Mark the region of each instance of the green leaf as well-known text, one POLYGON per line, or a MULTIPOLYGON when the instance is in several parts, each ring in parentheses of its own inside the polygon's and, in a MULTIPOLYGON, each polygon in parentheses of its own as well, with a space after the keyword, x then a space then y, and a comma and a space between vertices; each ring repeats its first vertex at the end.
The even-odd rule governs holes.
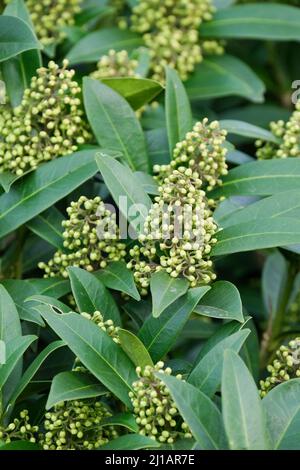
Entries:
POLYGON ((7 60, 25 51, 33 49, 41 49, 41 46, 34 33, 25 21, 19 18, 12 16, 2 15, 0 18, 0 62, 7 60))
POLYGON ((190 374, 187 381, 193 385, 202 392, 206 394, 207 396, 212 397, 219 388, 221 383, 224 351, 227 349, 231 349, 238 353, 244 343, 250 332, 250 330, 246 329, 233 334, 227 337, 221 341, 215 346, 195 365, 190 374))
POLYGON ((9 411, 9 407, 13 407, 17 399, 22 393, 29 384, 41 366, 44 362, 49 356, 53 352, 60 348, 65 346, 65 343, 62 341, 56 341, 51 343, 34 359, 30 365, 26 370, 19 382, 18 385, 13 392, 8 401, 7 411, 9 411))
POLYGON ((67 195, 94 175, 97 171, 97 167, 94 160, 95 150, 87 150, 66 156, 42 165, 35 171, 26 176, 14 185, 9 193, 0 196, 0 238, 11 232, 34 217, 48 208, 67 195))
POLYGON ((127 428, 129 430, 134 433, 138 433, 139 429, 138 425, 136 423, 135 416, 130 413, 120 413, 112 416, 108 418, 103 419, 101 423, 101 427, 110 426, 119 426, 127 428))
POLYGON ((21 176, 17 176, 14 174, 9 172, 5 172, 0 174, 0 184, 6 193, 9 192, 10 188, 14 182, 21 178, 19 177, 21 176))
POLYGON ((145 138, 140 123, 131 107, 123 97, 107 86, 100 82, 87 77, 83 79, 83 95, 85 108, 89 122, 93 130, 98 143, 102 147, 121 152, 124 160, 133 170, 141 170, 147 171, 149 165, 145 138))
POLYGON ((204 394, 192 385, 185 382, 174 377, 163 374, 157 373, 156 376, 165 383, 182 416, 189 427, 201 450, 212 450, 223 449, 226 447, 226 443, 221 414, 216 405, 204 394))
POLYGON ((107 390, 92 376, 86 373, 83 373, 71 371, 66 371, 58 374, 53 378, 46 406, 47 410, 59 403, 65 401, 78 400, 95 397, 106 394, 107 390))
POLYGON ((80 312, 92 313, 96 311, 100 311, 105 320, 113 320, 116 325, 120 325, 121 320, 117 305, 113 297, 100 280, 94 275, 85 270, 75 267, 69 267, 68 270, 73 294, 80 312))
POLYGON ((46 241, 53 246, 59 249, 63 249, 63 238, 62 234, 63 230, 62 226, 62 222, 64 218, 60 211, 53 206, 27 223, 27 227, 34 233, 46 241))
POLYGON ((151 276, 150 284, 150 288, 152 296, 153 307, 152 314, 154 318, 158 318, 164 310, 176 301, 180 297, 185 294, 188 288, 188 281, 185 279, 173 278, 165 272, 161 271, 156 273, 151 276))
POLYGON ((247 122, 235 120, 226 119, 224 120, 220 120, 220 125, 223 129, 227 130, 229 134, 233 134, 248 137, 254 139, 263 139, 261 140, 277 143, 279 142, 279 139, 275 137, 273 133, 262 128, 254 125, 247 122))
POLYGON ((241 195, 267 196, 295 189, 299 190, 300 180, 300 159, 294 158, 288 158, 286 159, 274 159, 251 162, 240 166, 230 170, 228 175, 224 177, 222 188, 219 188, 210 193, 211 197, 241 195))
POLYGON ((260 397, 254 381, 246 366, 236 353, 228 349, 224 354, 224 360, 222 380, 222 402, 223 418, 230 449, 235 450, 265 450, 269 448, 269 444, 267 435, 265 418, 260 397))
POLYGON ((196 67, 195 71, 185 83, 186 88, 188 95, 191 99, 201 99, 218 98, 226 96, 240 96, 248 99, 251 101, 258 103, 262 102, 265 89, 264 84, 246 64, 237 58, 226 54, 222 56, 212 56, 206 59, 196 67))
POLYGON ((113 158, 104 153, 99 152, 99 154, 96 158, 97 164, 105 183, 120 211, 123 216, 131 225, 134 231, 137 230, 138 233, 142 231, 144 226, 144 222, 152 205, 151 199, 146 193, 140 184, 138 179, 127 166, 126 167, 113 158))
POLYGON ((175 148, 176 144, 184 139, 187 132, 191 131, 193 126, 193 121, 190 103, 185 89, 176 71, 167 67, 166 70, 166 92, 165 99, 166 119, 170 154, 172 154, 175 148))
POLYGON ((71 308, 58 300, 52 297, 43 295, 33 295, 24 300, 26 301, 24 302, 36 302, 47 305, 53 306, 57 309, 63 313, 67 313, 71 311, 71 308))
POLYGON ((18 450, 24 451, 28 450, 26 451, 42 450, 42 448, 38 444, 27 441, 17 440, 18 441, 13 441, 7 444, 1 445, 0 443, 0 451, 20 451, 18 450))
POLYGON ((94 62, 98 61, 102 55, 107 53, 111 49, 118 51, 126 49, 128 51, 132 50, 142 45, 142 39, 140 35, 134 33, 129 30, 122 30, 118 28, 107 28, 89 34, 79 41, 77 43, 69 52, 66 58, 70 61, 71 64, 94 62))
POLYGON ((264 39, 286 41, 294 40, 299 42, 300 14, 299 8, 284 5, 259 3, 251 5, 239 5, 219 11, 215 14, 213 20, 202 24, 200 30, 200 36, 204 38, 239 38, 264 39))
POLYGON ((105 287, 122 292, 128 295, 138 301, 140 300, 140 296, 136 287, 134 280, 133 272, 127 268, 126 263, 121 261, 117 261, 109 263, 106 267, 95 274, 97 278, 101 280, 105 287))
POLYGON ((155 196, 159 194, 158 185, 158 183, 154 180, 153 176, 150 175, 144 172, 136 172, 133 174, 137 177, 145 192, 150 195, 155 195, 155 196))
POLYGON ((61 338, 89 371, 127 406, 131 409, 131 402, 128 395, 129 391, 132 391, 131 385, 136 379, 136 375, 134 367, 132 363, 117 344, 103 331, 92 322, 75 313, 61 314, 56 314, 50 307, 44 306, 38 306, 37 309, 49 325, 61 338))
POLYGON ((154 362, 161 360, 168 352, 175 343, 191 314, 203 295, 209 290, 209 287, 198 287, 190 290, 173 303, 161 314, 159 318, 155 318, 152 316, 147 317, 138 335, 139 337, 147 348, 154 362))
POLYGON ((218 241, 212 250, 212 256, 228 255, 234 253, 262 249, 296 244, 300 242, 300 221, 292 218, 282 218, 272 219, 256 219, 251 222, 244 223, 239 225, 235 225, 218 232, 216 236, 218 241))
POLYGON ((262 277, 262 292, 264 303, 266 310, 269 314, 273 316, 278 311, 280 304, 284 298, 284 293, 288 279, 288 263, 284 256, 278 251, 276 251, 268 256, 263 268, 262 277))
POLYGON ((115 450, 139 450, 143 449, 156 448, 160 447, 160 444, 156 441, 148 437, 137 434, 128 434, 112 440, 106 444, 100 447, 98 450, 108 451, 115 450))
POLYGON ((204 297, 194 310, 195 313, 213 318, 230 319, 236 320, 243 323, 244 321, 241 298, 238 289, 231 283, 227 281, 217 281, 212 286, 209 292, 204 297))
POLYGON ((300 392, 300 379, 292 379, 273 388, 262 401, 263 408, 266 414, 267 426, 270 436, 273 450, 300 450, 300 429, 299 425, 300 419, 300 402, 299 398, 300 392))
POLYGON ((158 82, 154 80, 144 78, 128 77, 123 78, 121 77, 116 77, 112 78, 104 78, 100 81, 111 88, 125 98, 126 100, 134 110, 138 110, 143 106, 150 102, 161 93, 163 89, 162 85, 158 82))
POLYGON ((154 366, 153 362, 149 353, 140 339, 131 332, 127 330, 121 329, 118 332, 118 336, 120 340, 121 347, 134 364, 143 368, 148 365, 154 366))
POLYGON ((30 345, 38 338, 33 335, 28 335, 26 336, 18 336, 6 343, 6 359, 4 364, 0 366, 0 391, 3 387, 21 358, 30 345))
POLYGON ((258 219, 267 218, 293 217, 299 219, 300 217, 300 190, 292 190, 281 193, 275 194, 274 195, 253 203, 244 207, 238 208, 224 217, 220 222, 220 225, 224 228, 258 219))

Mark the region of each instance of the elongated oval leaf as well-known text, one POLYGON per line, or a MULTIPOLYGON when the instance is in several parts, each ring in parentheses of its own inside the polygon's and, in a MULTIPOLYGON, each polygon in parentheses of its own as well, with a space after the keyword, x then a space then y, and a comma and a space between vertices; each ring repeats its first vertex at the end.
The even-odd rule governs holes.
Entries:
POLYGON ((166 93, 165 97, 166 119, 170 154, 171 156, 177 143, 181 141, 185 138, 186 133, 192 130, 193 122, 191 107, 186 91, 176 71, 167 67, 166 70, 166 93))
POLYGON ((49 325, 68 346, 90 372, 113 393, 127 406, 131 409, 131 402, 127 393, 132 390, 131 385, 136 379, 135 369, 132 363, 118 345, 103 331, 92 322, 75 313, 63 314, 56 314, 50 307, 44 306, 38 306, 37 309, 49 325))
POLYGON ((136 422, 136 420, 133 414, 129 413, 119 413, 107 418, 103 419, 101 423, 102 428, 103 427, 108 426, 119 426, 124 427, 131 431, 131 432, 136 433, 140 430, 136 422))
POLYGON ((272 445, 272 449, 277 450, 300 450, 300 402, 299 398, 300 394, 300 379, 294 379, 277 386, 272 389, 262 401, 263 408, 265 411, 267 419, 267 426, 270 434, 272 445))
POLYGON ((109 263, 107 267, 103 269, 96 273, 96 277, 101 280, 105 287, 122 292, 128 295, 136 300, 140 300, 140 296, 137 289, 134 280, 133 272, 126 267, 126 263, 121 261, 109 263))
POLYGON ((121 321, 119 311, 116 302, 110 293, 99 279, 94 275, 85 270, 75 267, 69 267, 68 271, 70 278, 72 291, 78 307, 80 311, 92 314, 96 311, 100 311, 105 320, 113 320, 116 325, 120 325, 121 321))
POLYGON ((143 342, 155 362, 161 360, 168 352, 175 343, 192 312, 202 297, 210 288, 207 285, 206 287, 202 287, 191 289, 168 307, 157 319, 152 316, 147 318, 139 332, 138 336, 143 342))
POLYGON ((149 166, 145 138, 140 124, 133 110, 124 98, 109 87, 97 81, 90 78, 84 78, 83 85, 83 89, 84 103, 89 122, 94 132, 96 138, 100 146, 112 150, 121 151, 125 162, 134 170, 141 170, 147 171, 149 166))
POLYGON ((262 128, 246 122, 237 120, 223 119, 225 120, 220 120, 220 124, 221 128, 227 130, 229 134, 233 134, 248 137, 254 139, 261 139, 265 141, 269 141, 271 142, 278 143, 279 139, 275 137, 273 133, 262 128))
POLYGON ((109 28, 94 32, 87 35, 76 44, 68 53, 67 58, 71 64, 94 62, 98 61, 102 55, 107 53, 109 50, 113 49, 117 51, 125 49, 129 51, 143 44, 141 36, 128 30, 121 30, 117 28, 109 28))
POLYGON ((212 397, 219 387, 221 383, 224 351, 227 349, 231 349, 238 353, 249 334, 251 330, 245 329, 229 336, 221 341, 206 354, 192 370, 188 378, 188 382, 189 382, 208 396, 212 397))
POLYGON ((238 289, 231 283, 227 281, 218 281, 213 284, 213 286, 200 302, 194 310, 195 313, 213 318, 232 319, 243 323, 244 319, 242 309, 242 303, 238 289))
POLYGON ((254 221, 232 226, 218 232, 216 236, 218 240, 217 244, 213 247, 212 256, 227 255, 233 253, 290 245, 300 243, 300 221, 295 219, 282 217, 283 218, 263 219, 255 219, 254 221))
POLYGON ((150 288, 152 296, 153 307, 152 314, 154 318, 158 318, 163 311, 172 304, 180 297, 185 294, 188 288, 188 281, 185 279, 173 278, 165 272, 161 271, 156 273, 152 275, 150 283, 150 288))
POLYGON ((201 450, 211 450, 224 449, 226 446, 226 441, 221 414, 216 405, 205 395, 195 387, 174 377, 156 373, 157 377, 163 381, 169 390, 182 416, 189 426, 201 450))
POLYGON ((236 353, 230 350, 226 350, 224 354, 224 361, 222 379, 222 403, 223 417, 225 428, 229 443, 229 447, 233 450, 265 450, 269 448, 268 436, 267 435, 265 418, 260 398, 254 381, 246 366, 236 353))
POLYGON ((59 249, 63 249, 63 238, 62 234, 63 230, 62 226, 62 222, 64 218, 60 211, 55 208, 55 206, 50 208, 27 223, 27 227, 34 233, 55 247, 59 249))
POLYGON ((53 378, 47 402, 46 409, 50 409, 57 404, 64 401, 74 400, 78 400, 95 397, 105 394, 107 391, 94 377, 89 375, 89 374, 71 371, 61 372, 53 378))
POLYGON ((270 316, 276 314, 283 298, 284 292, 287 286, 289 265, 285 257, 278 251, 277 251, 269 255, 263 267, 262 278, 262 293, 265 307, 270 316))
POLYGON ((139 366, 143 368, 149 365, 153 366, 154 365, 150 355, 148 351, 145 347, 141 340, 131 332, 127 330, 121 329, 117 331, 120 341, 120 343, 122 348, 135 365, 135 366, 139 366))
POLYGON ((0 391, 3 387, 21 358, 30 345, 38 338, 33 335, 28 335, 26 336, 18 336, 13 339, 7 343, 5 343, 6 347, 6 359, 4 364, 0 365, 0 391))
POLYGON ((264 84, 246 64, 240 60, 230 55, 213 56, 206 59, 196 67, 195 71, 185 84, 188 95, 191 99, 200 99, 217 98, 227 96, 241 96, 255 102, 262 102, 265 89, 264 84))
POLYGON ((139 434, 127 434, 112 440, 106 444, 100 447, 98 450, 108 451, 115 450, 129 450, 127 451, 146 449, 160 447, 160 444, 156 441, 146 436, 143 436, 139 434))
POLYGON ((294 40, 299 42, 300 14, 299 8, 284 5, 259 3, 258 2, 252 5, 237 5, 217 12, 212 21, 202 24, 200 30, 201 37, 226 38, 240 38, 263 39, 268 39, 286 41, 294 40))
POLYGON ((25 177, 14 185, 9 193, 0 196, 0 238, 14 230, 51 206, 61 199, 94 175, 97 171, 97 166, 94 159, 95 154, 95 150, 87 150, 66 156, 42 165, 34 172, 25 177))
POLYGON ((32 30, 24 20, 13 16, 3 15, 0 18, 0 62, 7 60, 25 51, 33 49, 41 49, 41 46, 32 30))

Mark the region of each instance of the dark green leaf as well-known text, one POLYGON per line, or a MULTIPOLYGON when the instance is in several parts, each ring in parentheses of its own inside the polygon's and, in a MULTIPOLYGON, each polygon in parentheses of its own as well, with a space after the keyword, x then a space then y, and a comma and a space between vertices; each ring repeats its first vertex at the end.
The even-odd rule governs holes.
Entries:
POLYGON ((180 297, 185 294, 188 288, 188 281, 185 279, 173 278, 165 272, 161 271, 156 273, 152 275, 150 283, 150 288, 152 296, 153 307, 152 314, 154 318, 158 318, 164 310, 176 301, 180 297))
POLYGON ((108 266, 95 274, 97 278, 101 280, 104 285, 108 288, 122 292, 128 295, 136 300, 140 300, 140 296, 137 290, 134 280, 133 274, 131 270, 126 267, 126 263, 121 261, 108 263, 108 266))
POLYGON ((7 60, 25 51, 33 49, 41 49, 41 46, 32 30, 24 20, 13 16, 6 16, 2 15, 0 18, 0 62, 7 60))
POLYGON ((103 446, 101 446, 98 450, 108 451, 115 450, 137 450, 153 448, 160 447, 160 444, 156 441, 148 437, 137 434, 129 434, 118 437, 119 438, 111 440, 111 441, 103 446))

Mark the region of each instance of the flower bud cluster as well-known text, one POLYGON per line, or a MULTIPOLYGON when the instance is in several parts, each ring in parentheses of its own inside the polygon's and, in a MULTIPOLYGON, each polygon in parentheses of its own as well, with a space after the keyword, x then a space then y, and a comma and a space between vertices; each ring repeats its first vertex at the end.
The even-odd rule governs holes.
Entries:
POLYGON ((145 221, 143 234, 140 235, 139 240, 142 246, 134 246, 130 252, 131 260, 127 267, 133 269, 136 282, 141 291, 141 294, 145 295, 149 286, 151 274, 158 271, 165 270, 172 278, 183 277, 187 279, 191 287, 206 284, 215 279, 210 258, 210 254, 212 247, 216 242, 215 234, 218 229, 208 207, 205 192, 201 189, 202 183, 198 172, 182 166, 177 169, 173 170, 169 176, 165 178, 163 183, 159 188, 159 193, 145 221))
MULTIPOLYGON (((166 375, 171 375, 172 371, 170 368, 164 368, 164 362, 158 362, 155 367, 147 366, 144 368, 138 367, 136 369, 139 379, 133 383, 133 392, 129 392, 140 434, 147 436, 162 443, 172 444, 179 438, 191 438, 192 436, 188 426, 181 416, 175 403, 172 398, 168 389, 161 379, 156 377, 155 372, 166 375)), ((176 377, 181 380, 183 376, 177 375, 176 377)))
POLYGON ((68 219, 62 222, 64 229, 63 235, 64 241, 64 251, 59 249, 48 263, 39 263, 39 267, 45 271, 45 277, 54 277, 59 276, 68 277, 67 267, 74 266, 82 268, 90 272, 105 268, 110 261, 118 261, 124 259, 126 254, 125 244, 120 242, 119 237, 119 230, 116 221, 116 215, 107 209, 100 197, 89 199, 82 195, 78 201, 71 203, 67 210, 68 219))
MULTIPOLYGON (((215 9, 211 0, 141 0, 133 9, 131 18, 132 30, 143 34, 143 38, 146 45, 149 48, 152 61, 152 70, 153 78, 160 81, 164 79, 164 67, 167 65, 177 70, 183 80, 187 79, 189 74, 194 70, 196 64, 202 61, 203 50, 201 45, 199 45, 199 27, 202 22, 211 20, 215 9)), ((209 41, 207 51, 211 53, 218 54, 223 53, 223 48, 216 41, 209 41)))
POLYGON ((180 166, 184 166, 198 172, 203 183, 203 189, 206 191, 212 190, 216 185, 222 185, 221 177, 227 174, 227 169, 226 158, 227 150, 224 146, 227 133, 225 130, 221 129, 218 121, 213 121, 209 123, 207 117, 201 122, 197 122, 192 131, 187 133, 184 140, 176 144, 173 154, 173 159, 169 165, 155 165, 153 170, 158 181, 162 181, 173 169, 177 169, 180 166))
POLYGON ((19 176, 29 170, 37 168, 40 163, 51 160, 63 155, 70 154, 77 150, 79 145, 83 144, 90 139, 90 134, 84 121, 80 95, 82 90, 74 79, 75 70, 67 70, 68 61, 64 61, 62 69, 51 60, 47 68, 41 68, 37 70, 37 76, 33 77, 29 88, 25 90, 22 102, 19 106, 13 109, 5 107, 0 123, 0 172, 9 171, 19 176))
POLYGON ((262 159, 281 158, 296 157, 300 157, 300 100, 296 104, 295 109, 287 123, 280 119, 279 121, 270 123, 270 129, 273 135, 280 140, 278 144, 271 142, 266 142, 259 140, 255 143, 258 148, 257 153, 257 158, 262 159))
POLYGON ((106 426, 102 427, 103 420, 111 416, 110 412, 104 403, 91 399, 93 400, 71 401, 63 402, 55 406, 54 409, 46 414, 44 424, 45 433, 40 437, 40 442, 44 450, 92 450, 98 448, 117 436, 116 430, 111 426, 106 426))
POLYGON ((114 50, 110 50, 108 54, 101 57, 101 58, 97 65, 97 70, 91 73, 90 77, 99 80, 104 78, 119 77, 137 77, 136 70, 138 65, 138 61, 129 58, 127 50, 124 50, 117 52, 114 50))
POLYGON ((101 330, 105 332, 112 338, 115 343, 120 344, 119 333, 119 327, 115 326, 113 320, 109 319, 110 320, 105 320, 102 315, 99 311, 95 311, 92 315, 88 313, 82 312, 81 315, 85 318, 91 321, 97 325, 101 330))
POLYGON ((296 338, 289 342, 288 346, 282 345, 276 352, 276 358, 273 363, 267 366, 267 369, 270 374, 266 379, 260 381, 260 391, 261 397, 264 397, 271 389, 280 384, 291 379, 300 377, 300 338, 296 338))
POLYGON ((39 429, 38 426, 33 426, 29 423, 30 419, 28 414, 28 410, 24 410, 20 412, 19 418, 15 418, 8 426, 4 427, 0 426, 0 441, 3 441, 5 443, 9 443, 16 440, 21 440, 28 441, 34 443, 37 441, 37 433, 39 429))

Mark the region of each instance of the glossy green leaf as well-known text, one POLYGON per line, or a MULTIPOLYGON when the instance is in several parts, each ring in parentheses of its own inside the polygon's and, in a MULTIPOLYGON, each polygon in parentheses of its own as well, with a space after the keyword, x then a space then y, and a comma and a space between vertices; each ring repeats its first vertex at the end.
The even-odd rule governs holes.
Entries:
POLYGON ((56 314, 50 307, 44 306, 38 306, 37 309, 48 324, 61 338, 89 371, 106 387, 122 401, 127 406, 131 409, 131 403, 128 394, 132 389, 131 386, 136 379, 135 369, 132 363, 117 344, 103 331, 96 325, 92 322, 75 313, 61 314, 56 314))
POLYGON ((119 337, 121 346, 124 351, 135 365, 135 366, 139 366, 143 368, 148 365, 154 365, 150 355, 148 351, 145 347, 141 340, 131 332, 127 330, 121 329, 117 332, 119 337))
POLYGON ((226 54, 221 56, 211 56, 207 58, 200 64, 196 67, 195 71, 185 83, 186 88, 188 95, 191 99, 201 99, 218 98, 228 96, 240 96, 248 99, 254 102, 262 102, 265 89, 263 82, 257 76, 246 64, 237 58, 226 54))
POLYGON ((26 176, 15 184, 9 192, 0 196, 0 238, 11 232, 20 226, 45 210, 67 195, 94 175, 97 171, 97 166, 94 159, 95 154, 95 150, 87 150, 66 156, 42 165, 35 171, 26 176))
POLYGON ((219 389, 221 382, 223 366, 223 358, 225 349, 230 349, 238 353, 249 334, 251 330, 245 329, 231 335, 222 340, 207 353, 193 368, 188 378, 188 382, 189 382, 208 396, 212 397, 217 390, 219 389))
POLYGON ((201 450, 211 450, 224 449, 226 445, 221 413, 215 404, 204 394, 192 385, 174 377, 156 373, 157 377, 163 381, 169 390, 182 416, 189 427, 201 450))
POLYGON ((262 274, 262 292, 264 303, 266 310, 270 315, 274 315, 278 311, 281 302, 284 297, 284 293, 288 279, 288 263, 284 256, 278 251, 276 251, 269 255, 265 262, 262 274))
POLYGON ((112 319, 116 325, 120 325, 120 314, 116 303, 110 292, 106 289, 101 280, 100 280, 93 274, 85 270, 75 267, 69 267, 68 270, 73 294, 80 312, 92 313, 96 311, 100 311, 105 320, 112 319))
POLYGON ((241 298, 238 289, 231 283, 227 281, 218 281, 213 284, 211 289, 205 295, 194 310, 195 313, 213 318, 228 319, 236 320, 240 322, 244 322, 241 298))
POLYGON ((247 122, 235 120, 225 119, 220 121, 220 125, 223 129, 227 130, 229 134, 233 134, 248 137, 254 139, 263 139, 261 140, 277 143, 279 142, 279 139, 275 137, 273 133, 262 128, 254 125, 247 122))
POLYGON ((249 371, 243 362, 236 353, 230 350, 226 350, 224 354, 224 360, 222 380, 222 404, 223 418, 230 449, 235 450, 265 450, 269 448, 268 435, 267 437, 266 423, 261 401, 254 381, 249 371))
MULTIPOLYGON (((117 450, 131 450, 129 451, 136 450, 156 448, 160 447, 160 444, 156 441, 146 436, 143 436, 139 434, 127 434, 112 440, 106 444, 100 447, 98 450, 108 451, 117 450)), ((113 457, 108 457, 111 458, 113 457)))
POLYGON ((261 39, 288 41, 294 40, 299 42, 300 14, 299 9, 286 5, 258 3, 251 5, 237 5, 217 12, 212 20, 201 25, 200 32, 201 37, 216 38, 228 38, 261 39))
POLYGON ((134 415, 130 413, 120 413, 112 416, 108 418, 103 419, 101 423, 102 428, 103 427, 108 426, 119 426, 127 428, 130 431, 134 433, 138 433, 139 429, 139 428, 136 422, 134 415))
POLYGON ((97 278, 101 280, 105 287, 122 292, 128 295, 136 300, 140 300, 140 296, 136 287, 134 280, 133 272, 127 268, 126 263, 121 261, 116 261, 108 264, 106 268, 102 269, 95 274, 97 278))
POLYGON ((300 450, 300 402, 299 398, 300 392, 300 379, 294 379, 281 384, 273 388, 262 401, 262 405, 266 415, 267 425, 271 440, 273 450, 300 450))
POLYGON ((141 170, 147 171, 149 165, 145 138, 140 123, 131 107, 124 98, 109 87, 98 81, 85 77, 83 83, 83 92, 85 108, 89 122, 93 130, 98 143, 101 147, 120 152, 125 162, 134 170, 141 170))
POLYGON ((89 34, 79 41, 77 43, 68 53, 67 58, 71 64, 93 62, 97 62, 103 54, 107 53, 112 49, 117 51, 124 50, 130 51, 131 50, 142 45, 142 39, 140 35, 133 33, 129 30, 123 30, 116 28, 106 28, 89 34))
POLYGON ((18 441, 13 441, 9 443, 2 445, 0 443, 0 451, 34 451, 38 450, 41 451, 42 449, 38 444, 27 441, 17 440, 18 441))
POLYGON ((152 296, 153 307, 152 314, 154 318, 158 318, 164 310, 176 301, 180 297, 185 294, 188 288, 188 281, 185 279, 172 278, 168 273, 161 271, 152 275, 150 282, 150 288, 152 296))
POLYGON ((114 78, 105 78, 101 79, 101 82, 108 86, 125 98, 126 100, 135 111, 139 109, 150 102, 161 93, 163 89, 162 85, 158 82, 154 80, 144 78, 128 77, 123 78, 121 77, 114 78))
POLYGON ((21 358, 30 345, 38 338, 33 335, 28 335, 26 336, 18 336, 9 341, 10 342, 5 343, 6 347, 6 359, 4 364, 0 365, 0 391, 3 387, 21 358))
POLYGON ((184 139, 187 132, 191 131, 193 126, 193 121, 191 107, 185 88, 176 71, 167 67, 166 70, 166 90, 165 99, 166 119, 170 154, 172 155, 173 151, 175 148, 176 144, 184 139))
POLYGON ((154 362, 161 361, 175 343, 191 314, 203 295, 209 290, 209 287, 198 287, 190 290, 173 303, 157 318, 150 316, 143 322, 143 325, 138 334, 139 337, 147 348, 154 362))
POLYGON ((281 217, 283 218, 264 219, 266 218, 257 219, 238 225, 232 226, 218 232, 216 236, 218 241, 212 250, 212 256, 226 255, 234 253, 276 247, 300 243, 300 221, 292 218, 281 217))
POLYGON ((41 46, 34 33, 25 21, 19 18, 12 16, 6 16, 2 15, 0 18, 0 62, 7 60, 25 51, 36 49, 41 49, 41 46))
POLYGON ((92 376, 86 373, 70 371, 60 373, 53 378, 46 406, 47 410, 59 403, 65 401, 86 399, 100 396, 106 394, 107 390, 92 376))
POLYGON ((56 210, 55 206, 50 208, 27 223, 27 227, 34 233, 46 241, 53 246, 58 249, 63 249, 63 237, 62 235, 63 231, 62 222, 64 218, 60 211, 56 210))

